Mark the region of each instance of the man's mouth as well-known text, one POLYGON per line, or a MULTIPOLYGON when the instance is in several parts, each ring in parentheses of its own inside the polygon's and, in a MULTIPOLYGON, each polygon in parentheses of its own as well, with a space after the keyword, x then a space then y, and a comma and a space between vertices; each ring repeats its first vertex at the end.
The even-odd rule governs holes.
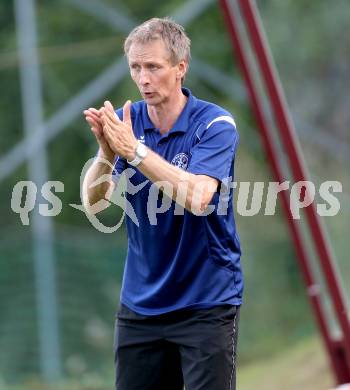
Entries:
POLYGON ((152 97, 154 94, 154 92, 143 92, 143 95, 146 97, 152 97))

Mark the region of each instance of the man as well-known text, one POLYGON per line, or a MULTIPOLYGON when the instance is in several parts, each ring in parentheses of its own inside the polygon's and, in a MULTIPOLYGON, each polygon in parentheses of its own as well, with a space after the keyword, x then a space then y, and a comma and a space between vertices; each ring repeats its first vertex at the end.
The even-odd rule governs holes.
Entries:
POLYGON ((190 57, 190 41, 181 26, 168 19, 152 18, 134 29, 126 39, 124 47, 132 78, 141 93, 143 100, 132 104, 129 100, 116 113, 108 100, 100 110, 91 108, 83 112, 99 144, 98 156, 84 179, 84 205, 92 213, 101 209, 101 200, 105 199, 105 206, 123 171, 132 168, 136 171, 129 176, 129 185, 138 186, 139 191, 129 191, 126 196, 137 218, 137 225, 131 218, 127 218, 128 248, 121 294, 121 304, 116 325, 116 390, 155 390, 182 389, 184 384, 187 390, 222 390, 235 389, 235 366, 238 317, 242 298, 243 283, 240 265, 240 246, 234 222, 230 181, 238 138, 232 116, 221 107, 195 98, 188 89, 182 87, 190 57), (95 185, 96 180, 107 173, 111 180, 95 185), (149 216, 153 209, 160 211, 155 218, 149 216), (161 207, 168 198, 168 207, 161 207), (93 209, 97 201, 100 208, 93 209))

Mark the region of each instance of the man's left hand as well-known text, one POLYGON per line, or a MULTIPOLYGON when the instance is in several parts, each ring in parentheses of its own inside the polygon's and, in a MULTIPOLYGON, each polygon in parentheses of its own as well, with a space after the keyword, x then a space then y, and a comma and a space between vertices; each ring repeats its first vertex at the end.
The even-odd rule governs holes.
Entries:
POLYGON ((131 111, 131 101, 129 100, 123 105, 123 122, 118 118, 110 101, 106 101, 101 109, 101 118, 103 126, 103 133, 111 149, 118 155, 130 161, 135 158, 135 152, 137 144, 137 140, 133 133, 130 109, 131 111))

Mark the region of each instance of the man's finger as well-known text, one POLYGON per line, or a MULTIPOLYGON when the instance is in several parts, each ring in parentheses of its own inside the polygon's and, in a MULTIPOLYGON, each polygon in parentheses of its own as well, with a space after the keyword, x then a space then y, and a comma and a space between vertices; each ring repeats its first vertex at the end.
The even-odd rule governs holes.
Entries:
POLYGON ((110 101, 109 102, 108 100, 104 102, 104 106, 106 110, 107 109, 109 111, 114 113, 114 111, 115 113, 114 108, 110 101))
POLYGON ((99 131, 100 127, 96 121, 95 121, 91 118, 87 117, 86 119, 90 126, 92 131, 94 132, 94 134, 102 135, 100 129, 99 131))
POLYGON ((123 123, 117 116, 117 114, 113 113, 112 112, 108 110, 104 110, 104 112, 102 116, 104 122, 106 122, 114 129, 120 125, 120 124, 124 124, 123 123))
POLYGON ((108 125, 105 125, 103 128, 103 133, 108 143, 112 143, 113 141, 113 133, 111 129, 108 125))
POLYGON ((91 117, 88 117, 87 115, 86 120, 90 125, 98 127, 98 123, 91 117))
POLYGON ((113 114, 113 117, 116 118, 117 122, 121 122, 121 121, 117 114, 114 110, 113 106, 110 101, 105 101, 104 104, 104 108, 105 112, 112 114, 113 114))
POLYGON ((105 108, 114 112, 114 108, 110 101, 108 100, 107 99, 104 103, 105 108))
POLYGON ((100 120, 100 116, 93 113, 89 111, 84 111, 84 114, 87 119, 88 117, 93 119, 97 122, 101 121, 100 120))
POLYGON ((102 138, 102 134, 94 128, 92 126, 91 130, 94 135, 95 136, 97 141, 100 141, 102 138))
POLYGON ((100 111, 95 108, 89 108, 89 111, 98 116, 100 116, 100 111))
POLYGON ((131 125, 131 101, 129 100, 124 104, 123 109, 123 122, 129 125, 131 125))
MULTIPOLYGON (((115 120, 117 116, 114 112, 111 112, 110 110, 103 108, 105 109, 102 109, 101 119, 102 118, 108 118, 112 120, 115 120)), ((120 122, 119 118, 118 119, 120 122)))
POLYGON ((115 121, 114 116, 112 120, 111 116, 115 115, 111 113, 108 110, 104 110, 106 111, 102 114, 101 119, 102 125, 104 125, 108 124, 110 126, 115 124, 115 121))
POLYGON ((91 108, 83 110, 83 113, 86 114, 95 115, 99 116, 99 110, 98 110, 94 108, 91 108))

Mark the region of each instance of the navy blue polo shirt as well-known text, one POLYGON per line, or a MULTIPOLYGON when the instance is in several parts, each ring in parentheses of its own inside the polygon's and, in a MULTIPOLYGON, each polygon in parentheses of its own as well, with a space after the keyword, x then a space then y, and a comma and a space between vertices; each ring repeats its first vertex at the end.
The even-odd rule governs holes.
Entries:
MULTIPOLYGON (((181 208, 173 201, 159 193, 156 187, 136 168, 131 167, 124 158, 117 158, 112 178, 117 181, 122 172, 127 169, 128 174, 127 186, 125 195, 131 212, 127 212, 126 220, 128 236, 128 246, 121 293, 121 302, 134 311, 146 315, 154 315, 185 308, 207 308, 224 304, 240 305, 242 301, 243 282, 240 261, 241 250, 234 219, 232 200, 232 190, 228 180, 233 180, 233 171, 236 149, 239 137, 231 114, 214 104, 197 99, 188 89, 183 88, 183 92, 188 98, 186 105, 171 130, 162 135, 149 118, 145 101, 133 102, 131 109, 131 117, 135 136, 142 142, 170 163, 188 172, 210 176, 220 181, 219 190, 214 195, 210 207, 215 208, 209 215, 199 216, 181 208)), ((122 119, 122 108, 115 112, 122 119)))

